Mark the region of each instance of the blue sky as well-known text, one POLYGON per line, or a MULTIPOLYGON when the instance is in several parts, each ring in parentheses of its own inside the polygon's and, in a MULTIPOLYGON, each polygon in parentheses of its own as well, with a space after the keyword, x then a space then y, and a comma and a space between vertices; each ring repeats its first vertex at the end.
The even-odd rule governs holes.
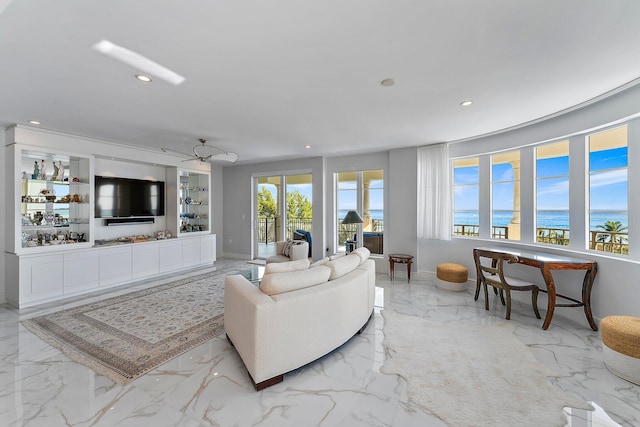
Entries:
MULTIPOLYGON (((356 208, 357 204, 356 199, 357 192, 355 191, 357 182, 353 182, 341 182, 340 189, 346 191, 339 191, 338 196, 338 205, 342 209, 356 208)), ((370 209, 382 210, 384 197, 383 181, 372 181, 370 185, 369 195, 370 209)), ((297 190, 312 202, 312 184, 287 185, 288 192, 297 190)), ((276 186, 271 184, 259 184, 258 190, 265 186, 272 194, 276 198, 276 186)))
MULTIPOLYGON (((627 195, 627 172, 626 167, 628 163, 627 147, 624 147, 590 153, 590 179, 589 179, 591 210, 605 210, 624 211, 628 210, 627 195)), ((537 187, 537 204, 539 210, 569 210, 569 184, 568 180, 569 162, 568 156, 540 160, 536 161, 537 187)), ((509 164, 493 165, 492 173, 493 179, 493 207, 497 210, 512 210, 513 183, 509 182, 513 179, 513 171, 509 164)), ((477 210, 478 196, 478 186, 456 186, 454 194, 454 205, 457 210, 477 210)), ((478 167, 469 167, 454 169, 454 184, 473 184, 478 183, 478 167)))
MULTIPOLYGON (((343 181, 339 183, 338 200, 338 205, 339 209, 357 209, 357 183, 354 181, 343 181)), ((369 208, 373 210, 381 210, 384 208, 383 203, 384 198, 383 181, 377 180, 372 180, 369 185, 369 208)))

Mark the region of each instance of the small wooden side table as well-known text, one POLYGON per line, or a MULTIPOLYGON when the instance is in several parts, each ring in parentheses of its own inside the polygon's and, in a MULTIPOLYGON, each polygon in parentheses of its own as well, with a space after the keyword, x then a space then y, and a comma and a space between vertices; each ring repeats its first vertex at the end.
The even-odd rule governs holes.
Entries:
POLYGON ((408 283, 410 283, 410 274, 412 261, 414 257, 412 255, 400 254, 389 254, 389 268, 390 278, 393 282, 394 278, 394 263, 407 264, 407 275, 408 283))

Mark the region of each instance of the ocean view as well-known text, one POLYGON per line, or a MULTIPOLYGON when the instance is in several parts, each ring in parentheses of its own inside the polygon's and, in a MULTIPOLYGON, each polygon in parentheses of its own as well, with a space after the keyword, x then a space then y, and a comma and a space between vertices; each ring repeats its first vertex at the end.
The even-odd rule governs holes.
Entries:
MULTIPOLYGON (((376 219, 378 220, 383 219, 383 210, 381 209, 370 209, 369 212, 372 219, 376 219)), ((340 209, 339 212, 338 217, 340 218, 344 218, 349 210, 340 209)), ((358 213, 360 213, 362 217, 363 216, 361 212, 358 213)))
MULTIPOLYGON (((543 228, 552 228, 569 229, 569 211, 540 211, 538 214, 538 227, 543 228)), ((619 221, 624 227, 628 227, 628 217, 626 213, 594 213, 590 215, 594 230, 597 225, 603 224, 607 221, 619 221)), ((457 212, 454 216, 454 224, 463 225, 479 225, 478 212, 457 212)), ((499 211, 494 213, 494 226, 507 226, 513 215, 511 211, 499 211)), ((372 219, 383 219, 383 210, 375 209, 371 209, 370 214, 372 219)), ((339 217, 343 218, 349 210, 339 210, 339 217)))
MULTIPOLYGON (((538 214, 538 228, 552 228, 569 229, 569 211, 540 211, 538 214)), ((628 217, 626 213, 595 213, 591 215, 592 229, 596 229, 597 225, 603 224, 607 221, 619 221, 624 227, 628 227, 628 217)), ((477 212, 459 212, 454 215, 454 224, 465 225, 478 225, 479 223, 477 212)), ((498 226, 508 226, 513 214, 509 211, 502 212, 494 212, 493 221, 493 225, 498 226)))

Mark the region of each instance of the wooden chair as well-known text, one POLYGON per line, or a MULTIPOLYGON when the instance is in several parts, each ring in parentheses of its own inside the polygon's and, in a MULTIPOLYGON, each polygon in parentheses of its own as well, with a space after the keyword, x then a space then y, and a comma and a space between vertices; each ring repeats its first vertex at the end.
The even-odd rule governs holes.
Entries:
MULTIPOLYGON (((485 309, 489 311, 488 292, 488 285, 493 286, 495 290, 499 290, 499 294, 503 305, 505 305, 505 297, 502 293, 506 294, 506 314, 505 318, 509 321, 511 312, 511 291, 532 291, 532 304, 535 315, 539 320, 541 317, 538 310, 537 299, 539 291, 539 287, 535 284, 518 279, 504 276, 503 267, 504 261, 511 263, 518 263, 518 257, 512 254, 481 250, 477 248, 474 252, 474 259, 477 271, 478 285, 482 284, 484 292, 485 302, 485 309)), ((479 289, 476 289, 475 300, 478 300, 479 289)))

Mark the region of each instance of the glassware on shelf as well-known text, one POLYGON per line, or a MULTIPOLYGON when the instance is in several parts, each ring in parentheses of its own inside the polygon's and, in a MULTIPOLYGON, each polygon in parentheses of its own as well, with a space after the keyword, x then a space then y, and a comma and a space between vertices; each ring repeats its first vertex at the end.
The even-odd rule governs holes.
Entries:
POLYGON ((46 212, 44 215, 44 219, 47 224, 53 224, 55 217, 54 213, 52 212, 46 212))
POLYGON ((43 197, 46 201, 51 202, 55 201, 56 197, 55 192, 53 189, 42 189, 39 194, 43 197))
POLYGON ((34 215, 34 224, 37 225, 41 225, 42 221, 44 218, 44 217, 41 211, 36 211, 36 212, 34 215))

